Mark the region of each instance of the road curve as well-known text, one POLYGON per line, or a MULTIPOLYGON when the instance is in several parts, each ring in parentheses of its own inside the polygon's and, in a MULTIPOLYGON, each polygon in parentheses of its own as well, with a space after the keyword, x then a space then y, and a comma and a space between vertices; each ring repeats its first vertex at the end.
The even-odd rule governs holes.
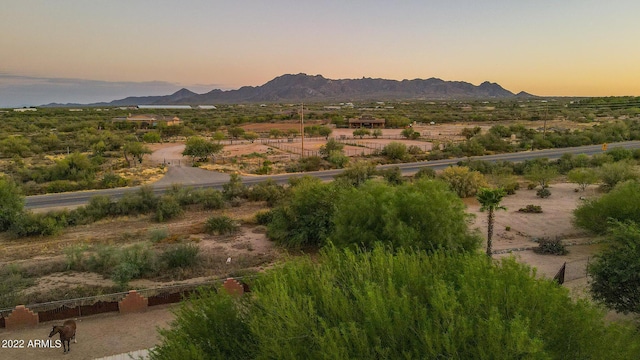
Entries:
MULTIPOLYGON (((397 164, 379 165, 378 169, 383 169, 398 166, 404 175, 410 175, 416 173, 421 167, 430 167, 436 170, 440 170, 464 160, 500 161, 504 160, 516 162, 537 158, 547 158, 551 160, 557 159, 566 153, 593 155, 599 153, 603 153, 601 145, 586 146, 556 149, 551 149, 460 158, 431 161, 427 161, 397 164)), ((162 194, 174 183, 181 183, 188 186, 221 189, 223 184, 227 183, 229 179, 228 175, 195 168, 171 166, 164 178, 151 185, 156 194, 162 194)), ((125 193, 136 191, 140 187, 110 189, 40 195, 26 197, 25 205, 26 209, 39 209, 71 207, 86 204, 92 196, 105 195, 117 199, 121 198, 125 193)), ((282 184, 288 182, 289 178, 307 175, 319 178, 323 180, 331 180, 344 170, 341 169, 288 174, 257 176, 242 176, 243 184, 250 186, 268 179, 272 179, 276 182, 282 184)), ((608 149, 619 148, 635 149, 640 147, 640 141, 631 141, 609 144, 608 149)))

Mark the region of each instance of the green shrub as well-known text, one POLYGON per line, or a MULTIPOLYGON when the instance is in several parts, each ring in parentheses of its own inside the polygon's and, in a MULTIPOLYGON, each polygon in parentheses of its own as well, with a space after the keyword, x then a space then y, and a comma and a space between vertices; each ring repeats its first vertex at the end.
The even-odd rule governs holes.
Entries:
POLYGON ((310 246, 317 247, 324 245, 325 240, 332 230, 333 226, 331 219, 335 209, 335 202, 340 193, 338 187, 331 183, 323 183, 318 179, 305 177, 297 181, 296 185, 289 189, 289 194, 281 203, 272 210, 272 220, 269 224, 267 234, 269 238, 286 247, 293 248, 298 248, 310 246))
POLYGON ((547 187, 545 187, 538 189, 536 192, 536 196, 540 197, 541 198, 547 198, 551 196, 551 192, 550 191, 547 187))
POLYGON ((636 181, 629 181, 618 185, 610 192, 594 200, 588 200, 574 210, 574 221, 577 226, 584 228, 599 234, 603 234, 607 232, 609 227, 609 218, 621 222, 632 221, 640 224, 640 184, 636 181))
POLYGON ((126 192, 121 199, 117 202, 116 209, 116 213, 119 215, 136 215, 149 213, 155 210, 158 202, 158 197, 154 194, 152 186, 142 186, 137 192, 126 192))
POLYGON ((284 187, 279 185, 272 179, 269 179, 265 181, 257 184, 250 188, 248 195, 248 199, 252 201, 266 201, 268 206, 273 206, 284 197, 285 193, 284 187))
POLYGON ((362 184, 375 175, 377 171, 374 163, 363 161, 355 161, 347 168, 341 173, 335 176, 335 179, 354 186, 358 186, 362 184))
POLYGON ((49 236, 57 234, 61 232, 64 226, 59 223, 58 222, 55 217, 50 214, 36 214, 29 212, 25 212, 14 221, 10 228, 11 234, 15 237, 42 236, 49 236))
POLYGON ((99 195, 90 198, 89 203, 82 208, 85 214, 93 221, 97 221, 106 217, 111 216, 117 213, 117 204, 113 202, 109 196, 99 195))
POLYGON ((392 186, 379 182, 369 182, 358 188, 350 189, 335 201, 335 208, 332 222, 334 229, 329 238, 336 246, 372 249, 378 241, 394 248, 417 249, 429 251, 444 249, 455 251, 472 251, 478 248, 479 238, 468 230, 464 203, 443 182, 431 180, 422 180, 415 183, 392 186))
POLYGON ((607 306, 620 312, 640 314, 640 266, 640 228, 637 223, 630 222, 624 223, 614 222, 607 236, 608 245, 601 254, 596 255, 595 261, 589 263, 588 272, 591 277, 590 281, 591 291, 595 299, 603 303, 607 306))
POLYGON ((197 264, 198 256, 200 250, 198 246, 194 244, 179 244, 169 248, 165 250, 161 256, 161 260, 171 269, 176 268, 184 268, 193 266, 197 264))
POLYGON ((407 155, 408 150, 405 144, 398 142, 391 142, 385 146, 382 151, 382 155, 392 160, 403 160, 407 155))
POLYGON ((213 216, 209 217, 205 223, 205 230, 208 234, 217 235, 225 235, 234 233, 239 230, 239 225, 233 220, 227 216, 213 216))
POLYGON ((539 241, 539 246, 533 249, 535 253, 542 254, 565 255, 569 252, 568 251, 565 246, 559 238, 552 239, 548 238, 541 238, 539 241))
POLYGON ((145 244, 138 243, 131 246, 126 247, 122 249, 119 255, 119 263, 127 263, 135 267, 139 276, 144 276, 154 274, 157 268, 156 254, 145 244))
POLYGON ((605 323, 602 312, 587 301, 572 301, 565 289, 548 280, 534 278, 529 268, 511 259, 503 259, 497 264, 478 254, 456 255, 438 253, 429 255, 419 252, 403 251, 393 254, 379 246, 369 253, 342 252, 335 249, 325 249, 318 260, 307 258, 296 259, 259 276, 252 285, 252 295, 236 299, 223 293, 203 292, 181 305, 172 328, 162 332, 161 344, 152 351, 152 359, 449 359, 640 359, 640 342, 637 329, 627 324, 605 323))
POLYGON ((222 209, 225 205, 223 194, 219 191, 214 189, 203 189, 197 192, 198 202, 206 210, 222 209))
POLYGON ((521 208, 518 210, 519 212, 528 213, 541 213, 543 212, 541 206, 531 204, 527 204, 525 208, 521 208))
POLYGON ((154 220, 158 222, 163 222, 177 217, 183 214, 183 210, 177 200, 173 196, 169 195, 163 195, 159 200, 156 206, 156 211, 154 216, 154 220))
POLYGON ((392 185, 398 185, 403 183, 404 181, 401 170, 398 166, 394 166, 394 167, 386 169, 380 170, 378 172, 387 182, 388 183, 392 185))
POLYGON ((99 245, 89 257, 86 261, 86 268, 90 271, 105 275, 111 272, 114 267, 118 264, 119 258, 119 254, 117 250, 114 246, 106 245, 99 245))
POLYGON ((247 194, 247 188, 242 182, 242 178, 236 173, 231 174, 229 182, 223 185, 222 195, 226 200, 230 200, 236 198, 245 198, 247 194))
POLYGON ((134 264, 123 262, 115 266, 112 274, 111 279, 115 282, 122 288, 126 288, 131 280, 140 277, 140 271, 138 267, 134 264))
POLYGON ((273 213, 270 209, 265 211, 260 211, 255 214, 256 222, 260 225, 267 225, 272 221, 273 217, 273 213))
POLYGON ((433 168, 429 167, 421 167, 416 173, 414 176, 415 179, 419 179, 424 178, 432 179, 436 177, 436 172, 433 168))
POLYGON ((63 252, 65 253, 66 263, 68 270, 84 271, 84 260, 85 254, 87 247, 83 245, 77 246, 70 246, 65 248, 63 252))
POLYGON ((165 239, 169 236, 169 232, 167 228, 166 227, 162 227, 160 228, 155 228, 148 230, 148 234, 149 238, 153 243, 157 243, 160 242, 165 239))
POLYGON ((125 187, 131 185, 131 181, 124 178, 117 174, 111 173, 106 173, 100 181, 100 188, 110 188, 125 187))
POLYGON ((445 169, 440 173, 439 178, 446 182, 454 192, 458 194, 459 197, 463 198, 475 196, 479 188, 488 186, 485 178, 479 171, 470 171, 470 169, 466 167, 453 166, 445 169))

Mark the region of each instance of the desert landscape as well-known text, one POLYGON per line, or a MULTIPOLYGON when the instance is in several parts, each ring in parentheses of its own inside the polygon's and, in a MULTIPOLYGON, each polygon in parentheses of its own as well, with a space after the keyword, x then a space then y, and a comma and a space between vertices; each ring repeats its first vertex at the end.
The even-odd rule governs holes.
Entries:
MULTIPOLYGON (((495 260, 509 255, 534 268, 538 277, 552 278, 563 264, 567 262, 566 286, 574 298, 586 298, 588 282, 585 269, 589 259, 600 249, 597 240, 572 225, 572 210, 586 198, 598 195, 596 187, 590 187, 584 192, 576 192, 574 184, 559 182, 551 185, 552 196, 545 199, 537 197, 534 190, 522 189, 504 199, 503 204, 508 210, 497 212, 493 247, 495 260), (536 254, 532 249, 537 246, 536 238, 559 237, 568 245, 569 254, 562 256, 536 254), (526 214, 517 210, 530 204, 541 206, 543 212, 539 214, 526 214)), ((197 283, 248 270, 262 271, 288 255, 267 239, 264 227, 253 223, 252 216, 265 206, 261 203, 246 203, 241 206, 208 212, 188 212, 180 218, 163 224, 172 236, 196 244, 207 257, 207 272, 183 279, 133 280, 131 288, 150 288, 172 284, 197 283), (242 224, 239 233, 229 236, 215 236, 202 233, 202 224, 208 216, 215 213, 225 214, 242 224), (233 259, 229 265, 225 260, 229 258, 233 259)), ((90 243, 127 244, 144 239, 152 227, 147 218, 143 216, 105 220, 91 226, 70 228, 62 235, 51 238, 22 239, 18 242, 2 239, 1 264, 17 263, 24 267, 59 267, 64 261, 63 250, 67 247, 90 243)), ((86 359, 122 353, 152 347, 158 340, 156 327, 165 327, 172 319, 171 306, 165 306, 143 314, 129 315, 106 314, 79 319, 79 344, 73 344, 69 359, 86 359)), ((79 286, 115 285, 111 280, 92 273, 61 271, 41 277, 33 287, 39 291, 51 291, 79 286)), ((0 331, 0 339, 40 339, 45 337, 51 324, 43 323, 36 328, 14 331, 0 331)), ((0 355, 18 359, 27 359, 46 354, 56 354, 61 349, 2 349, 0 355)), ((470 198, 464 200, 467 205, 467 212, 474 217, 470 226, 483 234, 486 232, 486 213, 480 212, 477 200, 470 198)), ((612 320, 625 317, 610 311, 607 317, 612 320)))

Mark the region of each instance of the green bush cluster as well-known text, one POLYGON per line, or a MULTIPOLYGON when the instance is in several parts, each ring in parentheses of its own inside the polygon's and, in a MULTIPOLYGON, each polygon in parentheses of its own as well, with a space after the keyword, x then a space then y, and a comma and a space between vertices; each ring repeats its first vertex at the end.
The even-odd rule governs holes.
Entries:
POLYGON ((548 280, 533 278, 530 269, 508 258, 495 265, 480 254, 456 255, 437 253, 431 255, 402 251, 394 254, 379 246, 368 253, 341 251, 334 248, 325 249, 317 262, 309 258, 297 259, 261 275, 253 282, 251 295, 236 299, 223 293, 204 291, 181 306, 172 329, 161 330, 162 343, 152 350, 152 359, 200 358, 219 359, 273 358, 278 359, 393 359, 403 358, 430 359, 604 359, 617 358, 632 359, 640 357, 640 342, 637 329, 623 324, 605 324, 601 311, 585 301, 571 301, 567 291, 548 280))
POLYGON ((205 223, 205 232, 209 234, 216 235, 226 235, 235 233, 239 230, 239 226, 234 220, 227 216, 221 215, 223 216, 212 216, 207 219, 205 223))
POLYGON ((610 220, 615 220, 621 222, 632 221, 636 223, 640 223, 640 182, 631 180, 617 185, 613 190, 597 199, 588 200, 574 210, 574 223, 578 226, 598 234, 605 234, 609 229, 610 220))
POLYGON ((528 213, 541 213, 543 212, 541 206, 537 205, 529 204, 525 206, 527 207, 521 208, 518 210, 519 212, 528 213))
POLYGON ((542 254, 565 255, 569 252, 566 247, 559 238, 549 238, 545 237, 538 240, 539 246, 533 249, 535 253, 542 254))

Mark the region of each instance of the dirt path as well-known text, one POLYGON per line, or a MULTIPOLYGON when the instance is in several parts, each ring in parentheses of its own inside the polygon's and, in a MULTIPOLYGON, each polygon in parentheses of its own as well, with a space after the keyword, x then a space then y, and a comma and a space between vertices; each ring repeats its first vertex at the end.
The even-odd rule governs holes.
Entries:
MULTIPOLYGON (((0 360, 63 359, 69 360, 76 359, 92 359, 149 348, 158 344, 160 339, 156 328, 167 328, 174 317, 170 310, 176 305, 163 305, 151 308, 145 313, 122 315, 115 313, 107 313, 77 319, 77 343, 70 342, 71 352, 65 355, 62 348, 28 348, 28 340, 49 340, 48 335, 52 326, 63 322, 57 321, 42 323, 34 328, 10 331, 4 329, 0 331, 0 342, 5 346, 5 340, 24 340, 24 348, 9 349, 4 346, 0 348, 0 360)), ((59 339, 57 335, 52 339, 59 339)))

